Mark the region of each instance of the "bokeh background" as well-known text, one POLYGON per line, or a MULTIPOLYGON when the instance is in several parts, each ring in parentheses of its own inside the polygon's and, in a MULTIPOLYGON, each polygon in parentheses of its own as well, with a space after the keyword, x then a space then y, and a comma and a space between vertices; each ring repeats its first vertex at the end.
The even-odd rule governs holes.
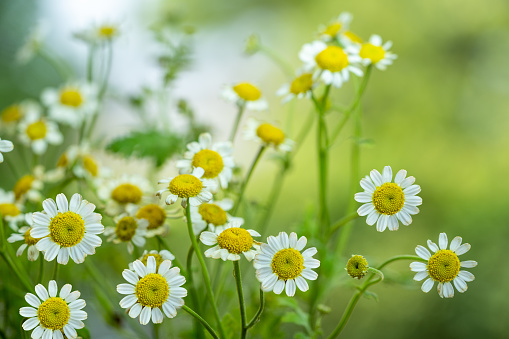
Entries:
MULTIPOLYGON (((86 48, 72 37, 72 33, 104 20, 120 22, 122 34, 116 43, 111 80, 111 93, 93 137, 107 141, 136 127, 138 120, 121 98, 139 91, 142 87, 160 85, 161 72, 154 59, 157 50, 149 30, 155 24, 176 19, 195 28, 193 62, 189 70, 181 74, 173 89, 175 98, 184 97, 194 108, 198 118, 211 127, 216 139, 226 140, 235 114, 234 107, 220 98, 221 86, 232 82, 250 81, 260 85, 272 107, 265 117, 285 123, 292 116, 291 130, 302 123, 311 106, 306 101, 282 106, 274 93, 287 79, 280 69, 264 55, 244 56, 245 39, 253 33, 295 68, 300 66, 297 54, 302 44, 311 41, 319 25, 325 23, 344 10, 355 15, 351 29, 366 40, 374 32, 394 42, 393 50, 399 57, 386 72, 374 71, 363 102, 363 135, 374 142, 361 149, 361 174, 390 165, 396 170, 404 167, 422 188, 423 206, 411 225, 392 232, 379 233, 359 219, 352 231, 346 253, 362 254, 375 264, 397 254, 413 254, 415 246, 431 239, 436 242, 440 232, 446 232, 450 238, 460 234, 473 248, 463 257, 478 261, 479 267, 470 270, 476 277, 465 294, 456 293, 453 299, 441 300, 435 290, 427 294, 420 292, 420 283, 412 282, 407 261, 390 266, 391 282, 375 285, 379 301, 362 298, 343 334, 347 338, 508 338, 509 272, 505 255, 509 236, 509 179, 509 65, 509 2, 502 0, 468 1, 400 1, 396 0, 334 1, 260 1, 190 0, 186 1, 58 0, 36 1, 2 0, 0 8, 0 108, 27 97, 37 98, 43 88, 59 85, 60 79, 44 59, 37 58, 25 65, 16 64, 14 55, 36 22, 44 21, 48 29, 45 44, 71 66, 79 78, 85 74, 86 48)), ((294 228, 317 201, 317 177, 314 138, 310 136, 305 142, 285 183, 269 228, 273 233, 294 228)), ((351 130, 349 125, 331 153, 330 184, 330 206, 334 221, 344 215, 348 203, 351 130)), ((328 333, 335 325, 354 290, 348 283, 336 284, 325 303, 333 309, 323 320, 324 333, 328 333)), ((248 190, 248 197, 264 203, 276 170, 274 162, 261 163, 248 190)), ((111 338, 119 334, 108 329, 92 301, 88 309, 92 338, 111 338)), ((256 149, 251 143, 238 141, 235 155, 241 165, 247 167, 256 149)), ((180 237, 185 237, 185 228, 175 226, 173 243, 177 256, 184 256, 188 246, 178 247, 180 237)), ((14 182, 1 168, 0 187, 11 189, 14 182)), ((126 258, 126 253, 101 254, 104 260, 112 262, 126 258)), ((297 328, 286 324, 281 330, 281 337, 292 338, 297 328)), ((347 101, 351 92, 347 86, 335 95, 347 101)), ((118 274, 105 274, 111 285, 119 284, 118 274)), ((124 171, 137 172, 138 166, 122 167, 124 171)), ((122 166, 122 161, 111 157, 111 164, 122 166)), ((167 177, 174 172, 169 162, 167 177)), ((87 290, 76 281, 76 287, 87 290)))

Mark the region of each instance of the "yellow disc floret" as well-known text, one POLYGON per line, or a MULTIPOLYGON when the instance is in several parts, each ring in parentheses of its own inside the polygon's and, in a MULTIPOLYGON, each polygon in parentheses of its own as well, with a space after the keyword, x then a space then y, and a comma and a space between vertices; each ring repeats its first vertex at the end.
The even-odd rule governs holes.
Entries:
POLYGON ((83 157, 83 166, 93 177, 97 176, 98 171, 98 167, 92 156, 87 155, 83 157))
POLYGON ((165 221, 166 217, 166 213, 163 208, 155 204, 150 204, 140 208, 135 216, 139 219, 144 219, 148 220, 149 224, 148 229, 155 229, 163 225, 165 221))
POLYGON ((20 214, 21 212, 18 207, 14 204, 10 203, 0 203, 0 215, 1 213, 2 217, 9 216, 16 216, 20 214))
POLYGON ((59 213, 54 217, 51 220, 49 227, 50 232, 50 236, 53 241, 54 242, 63 247, 70 247, 74 246, 79 243, 82 239, 84 235, 85 231, 84 221, 80 215, 74 212, 68 211, 69 212, 59 213))
POLYGON ((111 193, 111 198, 117 202, 122 204, 131 203, 136 204, 140 202, 142 197, 142 192, 140 188, 135 185, 128 183, 118 185, 111 193))
POLYGON ((327 26, 323 32, 323 34, 328 35, 332 37, 336 36, 342 26, 338 21, 327 26))
POLYGON ((280 145, 284 141, 285 137, 284 132, 280 129, 268 123, 263 123, 259 125, 256 131, 257 136, 261 139, 268 144, 272 144, 276 146, 280 145))
POLYGON ((385 50, 380 46, 376 46, 370 43, 364 43, 361 48, 359 55, 364 59, 370 59, 372 63, 376 63, 385 58, 385 50))
POLYGON ((313 82, 312 78, 312 74, 308 73, 305 73, 298 77, 293 80, 290 87, 290 92, 296 95, 302 93, 308 92, 312 88, 313 82))
POLYGON ((220 154, 212 150, 205 149, 198 152, 193 156, 192 163, 192 167, 199 167, 203 168, 205 172, 204 171, 203 178, 215 178, 220 174, 224 167, 223 160, 220 154))
POLYGON ((147 306, 152 308, 161 307, 167 299, 169 295, 169 289, 168 284, 165 278, 158 274, 148 274, 137 282, 135 289, 135 294, 138 299, 138 302, 143 306, 147 306))
POLYGON ((30 124, 29 124, 26 129, 26 133, 28 137, 32 140, 37 140, 42 139, 46 136, 47 132, 47 128, 45 122, 41 120, 38 121, 30 124))
POLYGON ((233 87, 233 89, 241 99, 248 101, 255 101, 261 98, 261 93, 259 89, 251 84, 247 83, 239 83, 233 87))
POLYGON ((46 300, 38 307, 37 312, 37 316, 43 328, 47 328, 55 331, 58 330, 62 330, 64 326, 68 323, 70 315, 70 311, 68 305, 62 298, 58 297, 51 297, 46 300))
POLYGON ((156 272, 159 268, 160 264, 165 260, 160 254, 156 253, 146 253, 148 254, 144 255, 142 259, 140 259, 142 263, 146 266, 147 264, 148 257, 153 256, 156 262, 156 272))
POLYGON ((1 119, 2 122, 7 123, 19 121, 22 117, 23 115, 21 110, 19 106, 17 105, 11 105, 3 110, 0 115, 1 119))
POLYGON ((302 254, 298 251, 292 248, 289 248, 278 251, 274 256, 271 263, 272 271, 277 275, 279 279, 287 280, 294 279, 299 276, 304 268, 304 260, 302 254))
POLYGON ((217 238, 218 246, 224 249, 227 249, 229 253, 238 254, 249 251, 253 245, 253 239, 251 235, 247 230, 236 227, 232 227, 234 228, 229 228, 221 232, 217 238))
POLYGON ((316 55, 315 60, 317 64, 320 68, 328 70, 332 72, 338 72, 347 67, 349 63, 347 54, 343 50, 341 47, 335 46, 328 46, 322 51, 316 55))
POLYGON ((209 224, 213 224, 215 226, 219 226, 224 225, 227 221, 227 215, 225 211, 219 206, 215 204, 211 203, 205 203, 199 206, 198 211, 204 221, 209 224))
POLYGON ((400 211, 404 207, 405 197, 402 188, 398 185, 394 183, 385 183, 377 188, 373 194, 373 203, 377 211, 382 214, 389 215, 393 215, 400 211))
POLYGON ((458 274, 460 269, 460 262, 458 257, 453 251, 449 250, 439 250, 433 255, 431 257, 428 261, 427 267, 430 277, 436 281, 444 283, 452 281, 458 274))
POLYGON ((110 38, 114 36, 117 32, 117 31, 116 27, 107 25, 103 26, 101 26, 98 31, 99 35, 104 38, 110 38))
POLYGON ((348 38, 353 42, 359 43, 363 43, 363 40, 359 36, 354 33, 350 31, 346 31, 345 33, 344 31, 344 35, 348 38))
POLYGON ((130 241, 136 233, 137 225, 136 219, 130 216, 124 216, 117 224, 115 230, 116 236, 117 234, 118 239, 124 242, 130 241))
POLYGON ((74 107, 76 108, 82 105, 83 101, 83 99, 80 93, 77 89, 68 88, 68 89, 63 90, 60 94, 60 100, 61 104, 68 106, 74 107))
POLYGON ((362 256, 360 255, 354 255, 348 260, 346 268, 349 275, 353 278, 360 279, 364 277, 368 271, 368 263, 366 259, 362 256))
POLYGON ((189 174, 182 174, 172 179, 169 185, 169 190, 172 194, 176 195, 181 198, 185 198, 194 197, 198 195, 201 191, 203 187, 203 184, 200 179, 199 179, 193 175, 189 174))
POLYGON ((32 184, 35 179, 32 175, 26 175, 22 177, 21 177, 16 183, 13 189, 15 195, 15 199, 17 200, 30 190, 32 186, 32 184))
POLYGON ((41 239, 39 238, 33 238, 30 233, 31 228, 27 230, 24 235, 25 243, 30 246, 30 245, 34 245, 41 239))

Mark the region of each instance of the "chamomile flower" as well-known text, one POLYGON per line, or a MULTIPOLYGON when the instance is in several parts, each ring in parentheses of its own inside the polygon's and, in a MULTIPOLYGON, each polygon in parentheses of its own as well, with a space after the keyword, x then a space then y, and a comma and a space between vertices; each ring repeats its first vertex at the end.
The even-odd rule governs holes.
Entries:
POLYGON ((120 31, 118 25, 114 23, 108 23, 106 22, 100 25, 96 25, 80 32, 74 34, 75 37, 87 43, 94 44, 111 41, 118 37, 120 35, 120 31))
POLYGON ((106 201, 105 211, 110 215, 117 215, 124 212, 132 205, 138 205, 142 203, 142 198, 148 195, 152 190, 151 185, 145 177, 137 175, 123 175, 118 179, 100 178, 97 180, 98 192, 98 196, 104 201, 106 201))
POLYGON ((29 261, 37 261, 39 254, 39 250, 35 247, 40 238, 34 238, 30 235, 30 231, 32 227, 33 223, 32 217, 32 213, 27 213, 24 217, 29 226, 24 226, 19 229, 16 233, 11 234, 7 240, 10 244, 19 241, 23 241, 23 244, 17 249, 16 256, 20 257, 28 246, 27 256, 29 261))
POLYGON ((106 227, 103 235, 108 236, 108 241, 111 241, 116 244, 123 243, 127 243, 127 248, 129 253, 132 254, 134 250, 134 244, 138 247, 143 247, 146 241, 145 237, 147 234, 147 228, 149 224, 148 220, 144 219, 139 219, 129 215, 121 214, 113 220, 117 223, 115 227, 106 227))
POLYGON ((44 182, 46 181, 46 174, 42 166, 36 166, 33 170, 31 174, 27 174, 18 179, 15 184, 13 190, 15 197, 15 201, 23 201, 26 199, 33 202, 39 202, 42 200, 42 196, 41 192, 44 186, 44 182))
POLYGON ((4 153, 11 152, 14 148, 14 146, 12 142, 8 140, 2 140, 0 137, 0 162, 1 164, 4 160, 4 157, 2 153, 4 153))
POLYGON ((254 261, 254 266, 257 278, 261 283, 261 289, 266 292, 271 291, 279 295, 285 288, 287 296, 294 296, 297 287, 304 292, 310 289, 305 279, 312 280, 316 280, 318 276, 312 269, 320 266, 320 261, 312 257, 318 250, 314 247, 309 248, 303 252, 299 252, 307 245, 307 239, 303 236, 298 239, 296 233, 292 232, 289 237, 286 232, 280 232, 278 236, 269 236, 267 239, 267 244, 262 243, 261 248, 254 261))
POLYGON ((359 55, 362 59, 362 64, 366 66, 372 64, 379 70, 385 70, 387 66, 392 64, 397 57, 397 55, 389 51, 392 45, 392 41, 388 41, 382 45, 382 38, 378 35, 372 35, 369 40, 369 42, 363 43, 360 46, 359 51, 359 55))
POLYGON ((353 278, 360 279, 361 279, 367 274, 369 266, 367 260, 361 255, 352 255, 352 257, 348 260, 346 268, 348 275, 353 278))
POLYGON ((150 203, 140 207, 136 206, 126 209, 130 215, 134 215, 138 219, 144 219, 148 221, 147 232, 147 236, 150 237, 157 235, 162 235, 168 232, 168 225, 166 224, 167 214, 164 208, 155 203, 150 203))
POLYGON ((400 170, 394 178, 394 183, 392 182, 392 170, 390 166, 386 166, 381 174, 375 169, 370 172, 370 176, 361 179, 360 184, 365 191, 354 195, 357 202, 364 203, 357 211, 360 216, 367 216, 366 223, 371 226, 376 223, 376 227, 377 231, 382 232, 388 227, 390 231, 398 230, 399 226, 398 219, 404 225, 410 225, 412 221, 412 216, 420 212, 417 206, 422 205, 422 198, 416 196, 421 190, 420 186, 414 184, 415 180, 414 176, 406 177, 408 171, 404 170, 400 170))
POLYGON ((325 41, 334 40, 340 33, 348 30, 349 25, 354 17, 350 13, 346 12, 341 12, 338 17, 333 19, 327 26, 320 27, 320 38, 325 41))
POLYGON ((291 81, 290 83, 287 83, 280 87, 276 94, 278 96, 283 96, 282 103, 285 103, 297 97, 298 99, 307 98, 311 98, 311 91, 314 85, 312 73, 302 73, 291 81))
POLYGON ((63 124, 69 125, 73 127, 78 127, 87 118, 93 115, 96 111, 98 105, 97 96, 97 89, 93 84, 73 83, 68 83, 58 89, 52 88, 45 89, 42 93, 41 98, 42 103, 48 108, 50 118, 63 124))
MULTIPOLYGON (((145 250, 142 255, 139 259, 142 263, 142 264, 146 266, 147 264, 148 257, 154 257, 154 258, 156 262, 156 271, 160 266, 164 260, 173 260, 176 258, 175 257, 171 252, 167 250, 163 250, 159 251, 153 250, 149 251, 145 250)), ((134 271, 134 268, 133 263, 129 263, 129 269, 133 271, 134 271)))
POLYGON ((322 41, 315 41, 304 45, 299 53, 299 57, 304 63, 304 69, 308 71, 314 71, 313 79, 319 79, 326 84, 336 87, 341 87, 343 83, 349 80, 350 72, 358 76, 363 76, 362 70, 356 66, 361 60, 360 56, 357 54, 357 50, 351 46, 344 48, 334 45, 328 45, 322 41))
POLYGON ((10 135, 15 134, 17 129, 18 124, 22 121, 24 117, 32 115, 40 115, 41 109, 40 105, 36 102, 28 99, 11 105, 3 109, 0 113, 0 130, 10 135))
POLYGON ((339 43, 343 45, 344 46, 354 45, 358 45, 363 43, 363 39, 353 32, 349 30, 343 32, 341 32, 338 37, 339 43))
POLYGON ((216 228, 214 232, 205 231, 201 233, 200 240, 204 245, 215 246, 208 249, 204 253, 206 257, 217 259, 237 261, 241 258, 240 254, 243 254, 249 262, 255 257, 259 249, 259 244, 252 237, 260 237, 259 233, 253 230, 248 230, 241 228, 239 223, 234 222, 216 228))
POLYGON ((61 155, 56 164, 57 168, 64 169, 70 169, 76 177, 81 178, 93 178, 98 177, 99 173, 99 168, 98 163, 91 153, 90 148, 88 144, 82 144, 80 145, 72 145, 61 155))
POLYGON ((212 200, 207 203, 204 203, 197 207, 191 207, 191 217, 194 233, 197 234, 204 230, 208 227, 208 230, 213 232, 216 227, 223 226, 228 222, 234 222, 240 225, 244 224, 244 219, 239 217, 234 217, 226 212, 233 208, 234 204, 233 200, 226 198, 222 200, 212 200))
POLYGON ((177 161, 176 166, 180 170, 180 174, 191 173, 194 168, 202 167, 204 171, 203 178, 216 181, 221 188, 226 189, 232 178, 232 172, 235 165, 232 154, 233 148, 231 142, 220 142, 212 143, 212 137, 208 132, 200 134, 198 142, 192 142, 187 145, 188 151, 184 153, 184 159, 177 161))
POLYGON ((23 206, 22 204, 16 202, 15 195, 13 191, 5 191, 0 188, 0 214, 3 219, 8 223, 10 228, 15 231, 19 230, 17 224, 24 219, 24 215, 22 214, 23 206))
POLYGON ((253 118, 249 118, 247 122, 244 132, 244 138, 247 140, 252 140, 257 142, 265 146, 273 146, 276 150, 284 152, 289 152, 293 149, 294 141, 287 138, 284 132, 278 127, 272 124, 265 122, 261 122, 253 118))
POLYGON ((426 293, 430 291, 433 287, 435 282, 438 282, 437 290, 441 298, 452 298, 454 295, 453 283, 460 294, 467 290, 467 282, 471 282, 475 279, 474 275, 468 271, 460 270, 462 268, 472 268, 477 266, 477 262, 472 260, 460 261, 458 256, 470 251, 471 245, 467 243, 461 244, 462 238, 458 235, 451 241, 449 249, 447 249, 448 241, 446 233, 440 233, 438 246, 430 240, 426 241, 433 254, 424 247, 419 244, 416 248, 416 254, 428 263, 418 262, 411 262, 410 267, 411 271, 417 272, 413 280, 420 281, 427 278, 422 285, 421 290, 426 293))
POLYGON ((182 205, 185 209, 188 201, 191 206, 198 206, 211 200, 213 196, 211 192, 217 190, 217 185, 215 181, 204 178, 205 170, 201 166, 193 169, 192 174, 181 174, 173 178, 163 179, 158 182, 160 184, 168 184, 167 188, 157 191, 156 196, 161 197, 162 193, 167 191, 170 193, 165 200, 166 204, 170 205, 176 202, 178 198, 182 198, 182 205))
POLYGON ((102 241, 98 234, 104 233, 104 227, 101 223, 102 216, 97 213, 93 213, 95 209, 95 205, 83 199, 81 195, 77 193, 72 196, 69 203, 65 195, 61 193, 57 195, 56 202, 52 199, 45 199, 42 204, 44 209, 43 213, 37 212, 33 214, 33 226, 30 232, 31 237, 36 238, 44 238, 37 242, 36 246, 39 251, 43 251, 45 260, 51 261, 56 258, 58 263, 64 265, 68 263, 69 257, 76 263, 82 263, 87 255, 95 254, 95 248, 101 245, 102 241))
POLYGON ((72 286, 69 284, 65 284, 58 293, 57 284, 55 280, 51 280, 47 290, 43 285, 39 284, 35 286, 36 295, 28 292, 25 296, 25 300, 31 307, 21 307, 18 314, 29 319, 23 322, 22 326, 25 331, 29 331, 33 329, 31 336, 34 339, 63 339, 65 334, 65 338, 77 338, 77 334, 76 329, 80 329, 84 327, 82 320, 87 319, 87 313, 81 309, 86 306, 85 300, 79 298, 81 292, 77 291, 71 292, 72 286))
POLYGON ((40 113, 32 110, 20 123, 18 127, 20 141, 24 144, 30 147, 35 154, 41 155, 47 150, 48 144, 53 145, 60 145, 63 141, 63 137, 58 128, 57 124, 40 115, 40 113))
POLYGON ((239 83, 235 85, 231 86, 225 86, 221 96, 227 100, 233 102, 240 106, 245 106, 246 109, 254 111, 262 111, 267 110, 268 104, 266 100, 262 98, 262 94, 260 90, 255 86, 249 83, 245 82, 246 83, 239 83))
POLYGON ((185 283, 186 279, 180 274, 180 269, 176 267, 171 268, 171 260, 165 260, 157 267, 155 256, 148 256, 146 265, 137 259, 133 264, 134 271, 127 269, 123 271, 122 275, 128 283, 118 284, 117 289, 118 293, 126 295, 120 302, 120 306, 126 310, 131 318, 139 317, 140 324, 145 325, 149 323, 152 318, 152 323, 160 323, 164 320, 163 313, 169 318, 174 318, 177 314, 177 309, 183 306, 184 302, 183 298, 187 295, 187 290, 181 286, 185 283))

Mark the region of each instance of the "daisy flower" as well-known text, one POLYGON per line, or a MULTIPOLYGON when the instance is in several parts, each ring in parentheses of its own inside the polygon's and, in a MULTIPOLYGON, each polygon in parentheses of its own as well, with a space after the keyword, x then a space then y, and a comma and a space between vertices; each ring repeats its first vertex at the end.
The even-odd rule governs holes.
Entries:
POLYGON ((129 253, 132 254, 134 250, 134 244, 138 247, 144 246, 146 241, 145 237, 147 234, 147 228, 149 224, 148 220, 144 219, 138 219, 128 215, 123 214, 113 219, 116 223, 116 227, 106 227, 103 235, 108 236, 108 241, 112 241, 113 243, 118 244, 123 242, 127 243, 127 248, 129 253))
POLYGON ((232 172, 235 165, 232 154, 233 148, 231 142, 218 142, 213 144, 211 135, 208 133, 202 133, 199 137, 199 141, 190 143, 187 146, 188 151, 184 153, 184 160, 178 160, 175 167, 179 168, 181 174, 187 173, 191 173, 194 168, 202 167, 204 171, 203 178, 214 180, 225 190, 232 178, 232 172))
POLYGON ((151 203, 138 208, 133 206, 133 207, 128 209, 129 213, 139 219, 144 219, 148 221, 147 232, 148 237, 165 234, 168 230, 168 226, 165 224, 167 216, 166 211, 162 207, 155 203, 151 203))
POLYGON ((321 79, 325 84, 340 88, 344 82, 348 81, 350 72, 358 76, 363 76, 363 71, 355 65, 362 61, 356 50, 352 45, 345 48, 333 45, 329 46, 322 41, 316 41, 304 45, 299 53, 299 57, 304 63, 304 69, 309 71, 314 70, 313 79, 321 79))
POLYGON ((29 319, 23 322, 22 326, 25 331, 33 330, 30 338, 37 339, 43 338, 46 339, 63 339, 64 335, 68 338, 76 338, 77 334, 76 329, 80 329, 84 327, 82 320, 87 319, 87 313, 81 309, 86 306, 85 300, 79 298, 81 292, 77 291, 71 292, 72 286, 66 283, 61 289, 58 295, 57 284, 55 280, 50 280, 47 290, 43 285, 39 284, 35 286, 36 295, 28 292, 25 296, 25 300, 31 307, 21 307, 18 314, 29 319))
POLYGON ((161 323, 163 320, 163 312, 169 318, 175 317, 177 313, 177 309, 184 305, 183 297, 187 296, 187 290, 181 286, 185 283, 186 279, 180 274, 180 269, 176 267, 171 268, 171 260, 165 260, 157 267, 155 258, 152 256, 148 256, 146 265, 137 259, 133 264, 134 272, 126 268, 122 274, 127 283, 117 285, 117 289, 118 293, 126 295, 120 302, 120 306, 126 309, 131 318, 139 317, 140 324, 145 325, 152 319, 152 323, 161 323))
POLYGON ((29 146, 35 154, 39 155, 43 154, 47 150, 48 144, 53 145, 60 145, 63 141, 63 137, 58 128, 56 123, 41 116, 39 112, 31 111, 20 123, 18 127, 20 141, 27 146, 29 146))
POLYGON ((372 64, 374 64, 377 69, 381 70, 385 70, 387 66, 392 64, 397 57, 397 55, 390 52, 389 50, 392 45, 392 41, 388 41, 382 45, 382 38, 378 35, 372 35, 369 40, 369 42, 363 43, 360 47, 359 51, 359 55, 362 59, 362 64, 366 66, 372 64))
POLYGON ((305 279, 312 280, 316 280, 318 276, 312 269, 320 266, 320 261, 311 257, 318 252, 315 247, 309 248, 303 252, 299 252, 306 246, 307 240, 304 236, 297 240, 297 235, 294 231, 289 235, 285 232, 280 232, 278 236, 269 236, 267 239, 267 244, 262 243, 261 248, 254 261, 254 266, 257 278, 261 283, 262 290, 266 292, 271 291, 279 295, 285 288, 287 296, 294 296, 297 287, 304 292, 310 289, 305 279))
POLYGON ((57 162, 56 167, 62 169, 67 168, 71 169, 74 175, 79 178, 97 177, 99 172, 99 168, 98 164, 96 160, 92 155, 88 144, 82 144, 80 145, 71 145, 60 157, 57 162))
POLYGON ((97 180, 96 184, 98 188, 98 196, 104 201, 106 201, 105 212, 111 215, 117 215, 126 211, 132 205, 138 205, 142 202, 142 198, 152 192, 152 188, 148 181, 145 177, 137 175, 124 175, 117 179, 101 178, 97 180))
POLYGON ((57 195, 56 202, 52 199, 45 199, 42 204, 45 211, 41 212, 35 212, 33 215, 33 226, 29 234, 34 238, 44 238, 37 242, 36 246, 39 251, 44 251, 44 260, 51 261, 57 258, 57 262, 64 265, 68 263, 69 257, 76 263, 82 263, 87 255, 95 254, 95 248, 101 245, 102 239, 96 235, 104 232, 104 227, 101 223, 102 216, 97 213, 92 213, 95 209, 95 205, 83 199, 81 195, 77 193, 72 196, 69 203, 65 195, 62 193, 57 195))
POLYGON ((341 12, 338 17, 333 19, 328 25, 320 28, 320 36, 322 40, 327 41, 334 40, 340 32, 343 32, 347 30, 351 21, 352 21, 353 17, 350 13, 346 12, 341 12))
POLYGON ((66 124, 76 128, 88 117, 93 116, 98 106, 97 95, 97 90, 95 86, 91 84, 75 83, 68 83, 58 89, 52 88, 45 89, 41 95, 41 101, 48 109, 50 118, 63 124, 66 124))
POLYGON ((273 146, 277 150, 284 152, 289 152, 293 149, 294 141, 287 138, 284 132, 279 128, 274 125, 265 122, 261 122, 253 118, 249 118, 247 122, 244 132, 244 138, 247 140, 252 140, 257 142, 265 146, 273 146))
POLYGON ((0 114, 0 128, 9 134, 14 134, 16 130, 17 125, 22 119, 28 115, 38 114, 39 116, 41 113, 41 109, 40 105, 36 102, 32 100, 24 100, 24 101, 11 105, 5 108, 0 114))
POLYGON ((46 179, 46 175, 42 166, 37 166, 33 169, 33 173, 22 176, 15 184, 13 190, 15 197, 15 201, 23 200, 26 198, 30 201, 34 202, 38 202, 42 200, 41 192, 44 186, 44 182, 46 179))
POLYGON ((27 213, 24 217, 29 226, 24 226, 19 229, 16 233, 11 234, 7 240, 10 244, 19 241, 25 242, 17 249, 16 256, 20 257, 28 246, 28 253, 27 253, 29 261, 36 261, 39 255, 39 251, 35 246, 40 239, 38 239, 31 237, 30 233, 33 223, 32 217, 32 213, 27 213))
POLYGON ((191 207, 191 218, 193 226, 193 230, 196 235, 208 227, 209 231, 214 231, 216 227, 223 226, 228 222, 235 222, 241 225, 244 223, 244 219, 239 217, 234 217, 226 212, 233 208, 234 204, 233 200, 226 198, 222 200, 212 200, 207 203, 204 203, 197 207, 191 207))
POLYGON ((226 86, 222 93, 223 98, 227 100, 235 103, 239 106, 245 106, 246 109, 254 111, 262 111, 267 110, 268 104, 266 100, 262 98, 262 94, 260 90, 255 86, 251 84, 246 82, 247 83, 239 83, 235 85, 231 86, 226 86))
POLYGON ((472 260, 460 261, 458 256, 463 254, 469 251, 472 246, 468 243, 461 244, 462 238, 458 235, 451 241, 449 249, 447 249, 448 241, 446 233, 440 233, 438 246, 430 240, 427 241, 428 246, 433 253, 432 255, 425 247, 418 245, 415 251, 418 256, 427 261, 427 263, 419 262, 411 262, 410 267, 411 271, 417 272, 413 280, 420 281, 427 278, 422 285, 421 290, 426 293, 433 288, 435 281, 438 282, 437 290, 441 298, 452 298, 454 295, 453 283, 460 294, 467 290, 467 282, 471 282, 475 279, 474 275, 468 271, 460 270, 460 268, 472 268, 477 266, 477 262, 472 260))
POLYGON ((280 87, 276 94, 278 96, 283 96, 282 103, 285 103, 297 97, 298 99, 307 98, 311 98, 311 92, 313 85, 313 73, 303 73, 295 78, 289 83, 287 83, 280 87))
POLYGON ((231 223, 216 228, 214 232, 205 231, 200 234, 200 241, 204 244, 210 246, 215 246, 205 251, 205 256, 210 258, 235 261, 241 260, 240 254, 243 254, 249 262, 255 257, 259 248, 259 244, 252 237, 260 237, 259 233, 253 230, 248 230, 241 228, 239 223, 231 223))
POLYGON ((103 42, 111 41, 118 37, 120 33, 118 25, 113 23, 102 23, 104 24, 94 26, 80 32, 74 34, 75 37, 83 41, 91 44, 95 44, 103 42))
POLYGON ((0 214, 3 219, 9 224, 9 227, 15 231, 18 230, 17 223, 25 219, 21 212, 23 208, 23 204, 16 203, 15 199, 15 195, 13 191, 5 191, 0 188, 0 214))
POLYGON ((390 166, 386 166, 381 174, 375 169, 370 172, 370 176, 361 179, 360 184, 365 191, 361 193, 355 193, 355 199, 357 202, 364 203, 357 211, 360 217, 367 215, 366 221, 368 225, 376 224, 377 231, 382 232, 388 227, 390 231, 398 230, 399 226, 398 219, 404 225, 410 225, 412 222, 412 216, 420 212, 417 206, 422 205, 422 198, 416 196, 421 190, 420 186, 414 185, 415 179, 413 176, 406 178, 407 170, 401 170, 397 173, 392 184, 392 170, 390 166))
MULTIPOLYGON (((167 250, 163 250, 159 251, 153 250, 149 251, 145 250, 144 251, 142 255, 139 259, 142 263, 143 265, 147 265, 148 256, 149 257, 154 257, 154 258, 156 262, 156 270, 159 269, 160 265, 166 260, 170 260, 171 261, 175 259, 175 257, 171 252, 167 250)), ((134 271, 134 268, 133 263, 129 263, 129 269, 133 271, 134 271)))
POLYGON ((209 201, 213 198, 211 191, 215 191, 217 187, 216 183, 212 180, 202 178, 205 173, 205 169, 198 167, 193 169, 192 174, 181 174, 173 178, 163 179, 158 182, 160 184, 168 184, 167 188, 157 191, 156 196, 161 197, 162 193, 167 191, 170 193, 165 200, 166 204, 170 205, 176 202, 178 198, 182 198, 182 205, 185 209, 188 199, 191 206, 198 206, 205 202, 209 201))

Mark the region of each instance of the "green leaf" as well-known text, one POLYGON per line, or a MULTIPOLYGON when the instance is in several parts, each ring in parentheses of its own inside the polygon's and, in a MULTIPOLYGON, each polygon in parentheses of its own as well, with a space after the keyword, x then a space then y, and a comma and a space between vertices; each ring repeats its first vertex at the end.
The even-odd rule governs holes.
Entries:
POLYGON ((364 292, 364 297, 367 299, 372 299, 376 301, 377 303, 379 300, 378 295, 375 293, 367 290, 367 291, 364 292))

